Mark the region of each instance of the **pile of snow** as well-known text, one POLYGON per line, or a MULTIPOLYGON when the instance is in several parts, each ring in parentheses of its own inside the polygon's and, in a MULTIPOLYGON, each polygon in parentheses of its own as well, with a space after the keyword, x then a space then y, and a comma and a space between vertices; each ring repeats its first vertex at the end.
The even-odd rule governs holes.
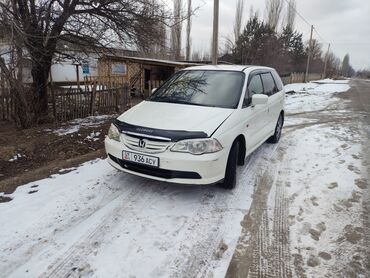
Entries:
POLYGON ((336 99, 332 97, 335 93, 344 92, 350 89, 350 87, 347 80, 330 80, 327 79, 323 80, 315 81, 307 83, 295 83, 286 85, 285 89, 288 93, 286 96, 286 105, 287 115, 291 114, 302 113, 310 111, 318 111, 324 109, 329 111, 332 104, 336 102, 336 99), (294 92, 297 94, 289 94, 289 92, 294 92))
POLYGON ((23 157, 25 157, 27 156, 19 153, 18 153, 15 155, 10 159, 9 158, 9 162, 13 162, 18 160, 19 159, 23 157))
POLYGON ((297 83, 289 84, 285 86, 285 89, 287 93, 292 92, 301 93, 310 92, 308 93, 316 92, 327 93, 344 92, 346 91, 351 87, 348 85, 349 81, 347 80, 339 80, 326 79, 322 80, 312 81, 308 83, 297 83))
POLYGON ((94 131, 89 134, 91 135, 88 135, 85 139, 89 141, 98 141, 99 139, 100 134, 101 136, 101 132, 96 132, 94 131))

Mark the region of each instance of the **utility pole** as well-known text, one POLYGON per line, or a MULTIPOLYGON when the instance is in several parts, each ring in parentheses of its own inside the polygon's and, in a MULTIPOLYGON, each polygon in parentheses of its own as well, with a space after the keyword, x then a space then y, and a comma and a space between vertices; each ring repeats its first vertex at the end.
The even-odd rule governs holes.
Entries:
POLYGON ((213 65, 217 65, 218 59, 218 32, 219 14, 219 0, 214 0, 214 6, 213 25, 213 30, 212 49, 212 63, 213 65))
POLYGON ((188 4, 187 19, 187 27, 186 36, 187 34, 186 41, 186 60, 189 61, 190 59, 190 42, 191 24, 191 12, 192 14, 191 7, 191 0, 188 0, 188 4))
POLYGON ((328 59, 329 55, 330 47, 331 46, 329 42, 327 52, 325 58, 325 63, 324 67, 323 78, 326 78, 327 67, 328 59))
POLYGON ((313 31, 314 27, 315 26, 311 25, 311 32, 310 36, 309 45, 307 61, 306 71, 305 78, 305 82, 309 81, 308 80, 309 69, 311 56, 312 54, 312 43, 313 31))

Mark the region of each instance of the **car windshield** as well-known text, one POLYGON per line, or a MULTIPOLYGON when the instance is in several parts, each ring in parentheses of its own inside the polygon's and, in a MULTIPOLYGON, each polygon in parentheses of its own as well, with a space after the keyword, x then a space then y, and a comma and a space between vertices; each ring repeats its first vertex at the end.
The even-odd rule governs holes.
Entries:
POLYGON ((236 108, 239 102, 240 97, 245 76, 242 72, 224 71, 200 70, 190 70, 188 71, 181 71, 177 73, 171 78, 149 98, 150 101, 159 102, 177 103, 184 104, 205 106, 227 108, 236 108))

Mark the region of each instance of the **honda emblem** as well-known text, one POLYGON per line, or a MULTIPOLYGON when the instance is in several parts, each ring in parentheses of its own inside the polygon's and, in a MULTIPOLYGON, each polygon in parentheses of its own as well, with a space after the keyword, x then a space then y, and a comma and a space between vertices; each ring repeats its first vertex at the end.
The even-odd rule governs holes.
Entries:
POLYGON ((146 144, 146 140, 144 139, 140 139, 138 143, 138 146, 141 148, 145 148, 146 144))

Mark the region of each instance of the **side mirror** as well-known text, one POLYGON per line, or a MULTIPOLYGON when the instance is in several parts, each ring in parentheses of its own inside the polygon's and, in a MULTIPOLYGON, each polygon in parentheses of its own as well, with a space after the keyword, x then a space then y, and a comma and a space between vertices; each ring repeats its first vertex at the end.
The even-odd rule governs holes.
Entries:
POLYGON ((158 88, 153 88, 151 92, 152 95, 157 89, 158 88))
POLYGON ((268 103, 268 96, 263 94, 254 94, 252 97, 251 105, 254 106, 259 105, 263 105, 268 103))

